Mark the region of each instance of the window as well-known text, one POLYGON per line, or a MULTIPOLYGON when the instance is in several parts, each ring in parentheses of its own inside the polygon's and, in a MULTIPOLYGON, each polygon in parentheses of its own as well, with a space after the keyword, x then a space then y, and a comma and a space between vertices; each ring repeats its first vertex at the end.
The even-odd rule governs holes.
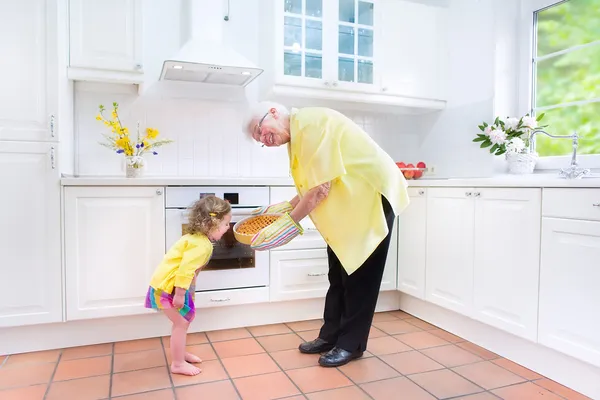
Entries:
MULTIPOLYGON (((544 113, 543 125, 549 125, 546 131, 559 135, 570 135, 576 130, 580 137, 578 154, 600 155, 600 0, 567 0, 553 4, 546 8, 534 12, 534 30, 532 96, 532 112, 537 115, 544 113)), ((536 135, 536 145, 539 156, 564 156, 572 153, 572 144, 570 140, 551 139, 543 135, 536 135)))

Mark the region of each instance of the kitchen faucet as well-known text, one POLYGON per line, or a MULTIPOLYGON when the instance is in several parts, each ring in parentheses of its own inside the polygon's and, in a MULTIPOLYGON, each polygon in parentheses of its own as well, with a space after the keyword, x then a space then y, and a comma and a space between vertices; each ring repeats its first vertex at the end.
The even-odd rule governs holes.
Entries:
POLYGON ((528 138, 529 142, 529 150, 530 154, 535 154, 535 142, 534 138, 537 133, 542 133, 552 138, 560 138, 564 139, 568 138, 572 139, 572 149, 573 149, 570 166, 566 168, 561 168, 558 176, 568 179, 578 179, 582 178, 590 173, 590 169, 584 169, 578 168, 577 158, 578 138, 577 132, 575 132, 571 135, 553 135, 541 129, 536 129, 531 131, 528 138))

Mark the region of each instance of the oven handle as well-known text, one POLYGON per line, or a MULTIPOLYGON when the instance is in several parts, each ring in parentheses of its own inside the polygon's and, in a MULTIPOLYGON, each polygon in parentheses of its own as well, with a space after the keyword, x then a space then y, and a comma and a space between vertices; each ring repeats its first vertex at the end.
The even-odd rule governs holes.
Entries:
POLYGON ((210 301, 213 302, 227 302, 231 300, 230 298, 210 298, 210 301))

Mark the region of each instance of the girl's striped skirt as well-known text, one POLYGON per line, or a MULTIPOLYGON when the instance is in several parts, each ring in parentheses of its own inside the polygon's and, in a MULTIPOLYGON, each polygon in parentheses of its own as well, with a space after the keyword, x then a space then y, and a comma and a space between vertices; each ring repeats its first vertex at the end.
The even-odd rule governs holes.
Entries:
MULTIPOLYGON (((173 295, 158 289, 154 289, 153 287, 149 287, 145 302, 145 307, 148 308, 157 310, 175 308, 173 304, 173 295)), ((178 309, 179 313, 190 323, 195 318, 195 310, 194 297, 195 291, 193 284, 187 292, 186 290, 184 302, 182 308, 178 309)))

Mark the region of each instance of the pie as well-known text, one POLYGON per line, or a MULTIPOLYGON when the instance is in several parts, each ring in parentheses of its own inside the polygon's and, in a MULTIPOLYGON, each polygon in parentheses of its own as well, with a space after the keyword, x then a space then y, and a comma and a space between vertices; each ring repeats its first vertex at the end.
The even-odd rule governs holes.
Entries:
POLYGON ((266 227, 270 225, 276 221, 280 217, 275 215, 259 215, 254 217, 253 217, 246 220, 238 226, 236 230, 238 234, 247 235, 254 235, 266 227))

